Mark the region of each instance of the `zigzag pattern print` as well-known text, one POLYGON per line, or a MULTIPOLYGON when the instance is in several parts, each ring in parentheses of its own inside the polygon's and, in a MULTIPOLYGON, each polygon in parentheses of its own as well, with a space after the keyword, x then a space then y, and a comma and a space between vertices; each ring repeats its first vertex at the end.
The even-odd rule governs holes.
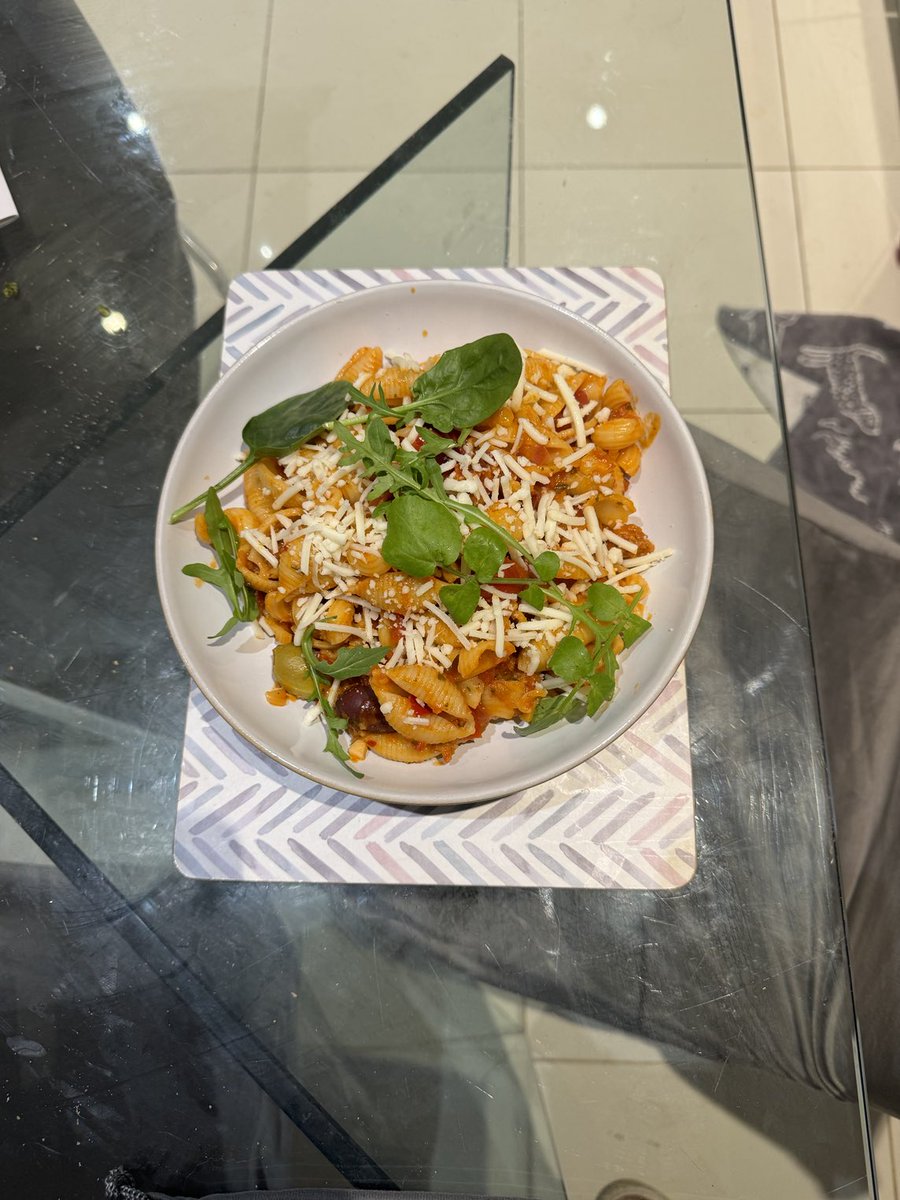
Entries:
MULTIPOLYGON (((587 763, 542 786, 471 809, 402 810, 308 782, 257 752, 224 722, 195 687, 188 706, 175 835, 175 860, 182 873, 195 878, 293 882, 657 889, 683 887, 694 871, 696 858, 686 688, 682 667, 652 708, 622 737, 587 763)), ((498 268, 494 269, 362 270, 254 272, 235 279, 228 295, 222 369, 290 317, 334 297, 391 282, 451 277, 487 281, 546 297, 588 319, 628 346, 666 387, 668 381, 664 289, 656 273, 639 268, 498 268)))

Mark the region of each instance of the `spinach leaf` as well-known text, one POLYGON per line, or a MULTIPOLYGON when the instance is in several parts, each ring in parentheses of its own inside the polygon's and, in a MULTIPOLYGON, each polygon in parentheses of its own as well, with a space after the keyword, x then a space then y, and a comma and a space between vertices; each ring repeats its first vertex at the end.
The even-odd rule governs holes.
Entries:
POLYGON ((513 338, 504 333, 485 336, 475 341, 444 352, 436 364, 417 378, 412 387, 412 403, 403 407, 403 414, 417 410, 426 422, 442 432, 473 427, 495 413, 512 395, 522 373, 522 356, 513 338))
POLYGON ((258 606, 254 593, 249 589, 243 576, 237 567, 238 539, 233 527, 224 512, 214 489, 210 487, 206 494, 204 515, 211 544, 219 563, 217 569, 202 563, 188 564, 181 569, 184 574, 215 585, 223 591, 232 609, 232 615, 219 631, 211 636, 213 640, 223 636, 239 623, 254 620, 258 615, 258 606))
POLYGON ((412 493, 407 493, 392 500, 384 509, 387 529, 382 548, 382 556, 388 564, 412 576, 425 577, 432 574, 438 564, 448 566, 458 559, 462 546, 462 538, 458 522, 450 511, 435 499, 412 493))
POLYGON ((353 390, 346 381, 331 381, 309 392, 290 397, 251 418, 245 425, 242 432, 243 440, 257 459, 270 456, 277 457, 288 454, 306 441, 327 423, 336 420, 344 410, 353 390))
POLYGON ((506 545, 490 528, 478 526, 468 534, 462 550, 463 558, 480 582, 491 580, 497 573, 506 556, 506 545))
MULTIPOLYGON (((346 382, 333 381, 311 391, 293 396, 252 417, 243 428, 242 437, 249 449, 247 457, 212 487, 218 492, 245 472, 249 467, 262 458, 270 456, 280 457, 293 451, 329 422, 334 421, 345 409, 349 399, 367 399, 346 382)), ((200 503, 206 493, 202 493, 170 514, 170 523, 177 523, 200 503)))
POLYGON ((331 679, 344 680, 368 674, 371 669, 385 658, 389 651, 389 647, 343 647, 338 650, 334 663, 329 663, 317 657, 316 670, 321 674, 329 676, 331 679))
POLYGON ((439 597, 446 610, 457 625, 465 625, 472 617, 478 604, 481 593, 479 585, 476 579, 470 577, 464 583, 446 585, 439 591, 439 597))

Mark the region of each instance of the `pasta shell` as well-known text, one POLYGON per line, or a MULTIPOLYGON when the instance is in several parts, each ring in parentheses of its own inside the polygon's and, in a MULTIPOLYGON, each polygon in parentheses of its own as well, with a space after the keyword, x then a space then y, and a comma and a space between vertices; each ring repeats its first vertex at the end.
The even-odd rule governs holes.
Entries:
POLYGON ((420 703, 439 713, 446 713, 462 721, 469 720, 469 710, 464 698, 458 687, 433 667, 416 664, 407 664, 383 671, 390 680, 412 696, 420 703))
POLYGON ((285 487, 285 480, 265 460, 253 464, 243 475, 246 506, 258 521, 270 517, 273 511, 273 504, 285 487))
POLYGON ((435 602, 441 585, 436 580, 415 578, 396 571, 390 571, 382 575, 360 580, 347 590, 353 594, 367 600, 372 604, 386 611, 406 614, 426 611, 425 606, 426 601, 435 602))
MULTIPOLYGON (((341 599, 336 599, 330 603, 321 617, 316 617, 317 621, 331 622, 335 624, 350 626, 353 622, 356 610, 351 602, 341 599)), ((347 642, 351 635, 343 631, 334 631, 316 630, 316 642, 325 645, 338 646, 347 642)))
POLYGON ((489 684, 485 687, 480 706, 480 713, 489 719, 512 719, 518 716, 530 718, 539 699, 545 694, 544 689, 537 685, 533 679, 518 680, 500 680, 489 684))
POLYGON ((276 590, 265 593, 264 612, 268 619, 284 623, 289 626, 293 618, 292 606, 283 595, 276 590))
POLYGON ((350 744, 349 751, 352 761, 361 761, 369 750, 381 757, 393 761, 405 763, 420 763, 439 756, 446 757, 444 749, 440 747, 414 743, 397 733, 390 734, 368 734, 350 744))
POLYGON ((277 590, 278 584, 277 570, 265 562, 261 565, 252 558, 249 546, 244 542, 239 547, 236 562, 238 568, 248 583, 258 591, 268 592, 277 590))
POLYGON ((654 543, 650 540, 645 532, 640 526, 633 524, 624 524, 616 527, 616 533, 636 546, 636 555, 642 555, 650 553, 655 549, 654 543))
POLYGON ((626 476, 632 477, 637 474, 641 464, 642 452, 639 444, 633 443, 618 453, 617 464, 626 476))
MULTIPOLYGON (((509 655, 497 656, 494 642, 482 641, 460 651, 457 661, 457 668, 461 679, 466 680, 495 667, 509 655)), ((509 648, 508 652, 511 653, 513 648, 509 642, 504 644, 509 648)))
POLYGON ((483 694, 485 685, 483 681, 476 676, 468 678, 462 679, 459 686, 461 692, 470 708, 477 708, 483 694))
POLYGON ((523 532, 523 524, 520 515, 510 506, 501 502, 492 504, 487 509, 488 515, 517 539, 521 540, 523 532))
POLYGON ((431 667, 408 665, 387 670, 377 667, 371 672, 370 683, 381 705, 385 720, 396 732, 414 741, 432 745, 443 744, 473 736, 475 729, 474 718, 462 694, 457 687, 431 667))
POLYGON ((624 521, 635 509, 633 502, 625 496, 613 494, 609 496, 600 496, 594 502, 594 508, 601 526, 608 527, 615 527, 618 522, 624 521))
POLYGON ((385 400, 389 403, 398 402, 411 396, 412 384, 421 372, 397 366, 390 366, 379 372, 376 378, 364 390, 370 395, 373 390, 378 391, 383 390, 385 400))
POLYGON ((628 384, 623 379, 618 379, 610 383, 603 396, 604 405, 612 409, 625 404, 634 405, 634 395, 628 384))
POLYGON ((356 350, 342 367, 335 377, 336 380, 343 380, 355 384, 359 377, 371 375, 380 369, 383 364, 383 355, 380 348, 363 346, 356 350))

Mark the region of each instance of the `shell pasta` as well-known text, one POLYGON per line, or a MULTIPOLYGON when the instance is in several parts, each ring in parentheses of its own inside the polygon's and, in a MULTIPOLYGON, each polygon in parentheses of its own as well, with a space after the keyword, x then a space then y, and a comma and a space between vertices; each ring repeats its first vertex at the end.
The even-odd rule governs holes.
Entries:
MULTIPOLYGON (((307 721, 322 713, 343 734, 344 758, 358 764, 370 753, 397 763, 448 762, 462 744, 480 738, 493 720, 529 722, 576 689, 589 714, 612 696, 620 654, 647 626, 648 572, 671 552, 657 548, 641 524, 629 491, 660 426, 655 414, 642 414, 629 384, 550 350, 519 349, 522 367, 493 410, 468 425, 441 408, 441 355, 422 362, 369 344, 355 349, 333 378, 347 388, 340 415, 287 453, 255 455, 243 475, 243 504, 223 510, 236 538, 235 568, 258 602, 258 629, 274 641, 272 704, 308 700, 307 721), (344 670, 353 652, 364 652, 365 670, 344 670), (398 493, 408 500, 401 524, 398 493)), ((471 405, 496 381, 489 361, 464 399, 471 405)), ((206 515, 194 517, 200 541, 210 542, 206 515)))

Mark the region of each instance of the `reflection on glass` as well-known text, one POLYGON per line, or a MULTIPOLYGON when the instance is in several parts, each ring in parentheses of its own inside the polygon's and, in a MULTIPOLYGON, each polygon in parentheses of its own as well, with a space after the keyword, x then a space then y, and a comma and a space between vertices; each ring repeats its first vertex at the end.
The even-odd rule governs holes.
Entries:
POLYGON ((588 124, 592 129, 599 130, 605 127, 608 121, 608 114, 605 108, 600 103, 593 103, 587 111, 586 118, 588 124))
POLYGON ((126 117, 126 123, 130 131, 135 134, 140 135, 146 133, 148 129, 148 124, 144 117, 136 111, 130 111, 126 117))

